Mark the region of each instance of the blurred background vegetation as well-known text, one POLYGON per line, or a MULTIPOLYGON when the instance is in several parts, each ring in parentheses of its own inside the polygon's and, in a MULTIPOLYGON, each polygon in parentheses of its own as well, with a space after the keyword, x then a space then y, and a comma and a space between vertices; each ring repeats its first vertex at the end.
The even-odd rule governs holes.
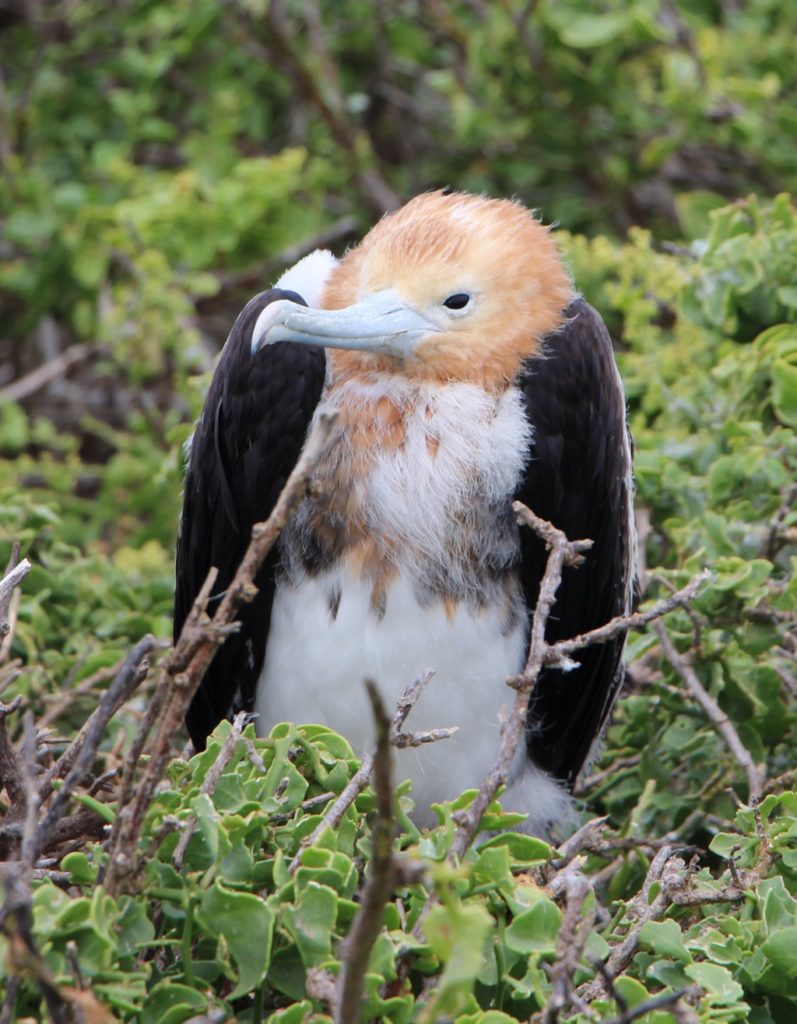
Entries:
MULTIPOLYGON (((181 447, 200 408, 216 355, 240 306, 301 255, 321 245, 341 253, 383 213, 423 190, 443 185, 518 197, 555 225, 578 286, 605 317, 615 340, 634 432, 646 596, 657 595, 707 563, 717 575, 691 617, 679 614, 670 623, 682 649, 694 646, 698 671, 778 790, 791 783, 795 743, 795 679, 797 396, 797 120, 797 5, 776 0, 324 0, 17 0, 5 0, 0 15, 0 565, 17 539, 34 566, 23 587, 11 648, 0 649, 0 684, 71 733, 96 701, 97 681, 144 632, 170 633, 173 545, 180 501, 181 447)), ((745 799, 744 773, 701 713, 687 703, 672 667, 660 661, 655 634, 633 639, 629 690, 616 715, 602 764, 620 766, 587 793, 589 813, 606 813, 625 836, 673 834, 706 847, 734 816, 732 788, 745 799)), ((716 1020, 793 1021, 797 962, 761 960, 742 977, 744 994, 716 1020)), ((645 870, 629 856, 611 878, 613 898, 628 898, 645 870)), ((797 888, 797 864, 777 863, 788 889, 797 888)), ((760 933, 743 948, 760 953, 760 933)))

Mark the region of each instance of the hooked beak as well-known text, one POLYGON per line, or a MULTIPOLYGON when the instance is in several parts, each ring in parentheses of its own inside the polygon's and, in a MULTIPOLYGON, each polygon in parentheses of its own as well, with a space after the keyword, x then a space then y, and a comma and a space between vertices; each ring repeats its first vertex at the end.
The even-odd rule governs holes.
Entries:
POLYGON ((424 337, 439 330, 437 326, 406 305, 394 290, 384 290, 373 294, 359 303, 340 310, 312 309, 287 300, 279 300, 266 307, 257 319, 252 336, 251 348, 253 356, 262 345, 282 341, 325 347, 364 351, 401 358, 411 355, 418 342, 424 337))

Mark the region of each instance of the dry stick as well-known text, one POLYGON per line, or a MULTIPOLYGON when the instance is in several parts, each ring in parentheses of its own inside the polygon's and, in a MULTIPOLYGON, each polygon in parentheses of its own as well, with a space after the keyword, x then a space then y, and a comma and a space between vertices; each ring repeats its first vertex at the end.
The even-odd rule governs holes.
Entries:
POLYGON ((134 873, 132 859, 126 851, 120 849, 120 844, 131 829, 135 829, 135 822, 131 822, 132 814, 132 800, 139 761, 149 737, 156 723, 161 719, 164 707, 170 695, 172 679, 171 672, 178 657, 192 644, 196 647, 196 637, 201 625, 207 602, 218 574, 217 568, 211 568, 189 612, 178 643, 161 667, 158 682, 123 764, 121 784, 117 800, 118 810, 109 841, 111 869, 109 877, 105 876, 104 885, 110 890, 114 875, 123 872, 134 873))
MULTIPOLYGON (((47 837, 46 848, 53 849, 66 842, 89 837, 99 839, 103 837, 105 822, 96 812, 88 808, 82 808, 73 814, 60 819, 47 837)), ((7 818, 0 826, 0 849, 9 840, 18 841, 24 830, 22 822, 16 821, 9 822, 7 818)))
POLYGON ((37 720, 37 727, 41 732, 58 719, 68 707, 80 698, 89 695, 95 691, 99 695, 102 691, 101 684, 107 683, 117 675, 124 663, 124 657, 115 664, 104 667, 84 678, 67 692, 53 695, 45 695, 44 699, 49 705, 46 711, 37 720))
POLYGON ((47 362, 30 373, 0 390, 0 402, 17 401, 26 398, 50 384, 54 380, 64 375, 73 365, 90 357, 100 351, 100 346, 82 343, 78 343, 67 348, 55 358, 47 362))
POLYGON ((105 886, 111 892, 115 892, 124 876, 135 874, 139 863, 133 852, 147 811, 171 754, 173 737, 178 732, 188 706, 218 648, 237 625, 234 619, 241 605, 252 600, 258 591, 253 580, 285 525, 306 494, 312 474, 327 442, 337 417, 334 413, 320 416, 314 423, 298 461, 281 492, 268 520, 253 526, 249 546, 212 620, 207 623, 196 601, 170 658, 160 671, 156 694, 164 694, 159 728, 149 758, 130 805, 121 808, 111 842, 111 856, 105 886), (178 668, 185 663, 188 649, 193 652, 183 672, 178 668))
MULTIPOLYGON (((20 768, 25 790, 25 818, 19 862, 5 872, 5 899, 0 911, 0 928, 6 931, 17 956, 22 958, 38 982, 51 1020, 56 1024, 67 1024, 71 1019, 68 1006, 52 982, 52 978, 37 949, 33 934, 33 924, 31 878, 37 855, 37 820, 40 803, 36 785, 35 747, 36 739, 32 716, 29 712, 25 714, 23 739, 21 747, 20 768), (16 927, 12 930, 6 925, 10 918, 14 918, 16 927)), ((2 1011, 3 1019, 13 1020, 13 1010, 17 989, 10 985, 2 1011)))
POLYGON ((20 541, 14 540, 12 544, 10 556, 3 575, 7 574, 18 565, 20 560, 19 557, 21 546, 20 541))
MULTIPOLYGON (((6 615, 0 614, 0 665, 9 660, 22 597, 22 591, 18 588, 13 591, 6 615)), ((8 684, 0 685, 1 690, 8 684)), ((15 664, 20 665, 19 660, 15 664)))
POLYGON ((373 763, 373 782, 377 800, 377 814, 372 829, 372 855, 359 909, 345 944, 346 950, 342 966, 334 1015, 334 1024, 358 1024, 369 955, 382 926, 384 908, 392 892, 395 874, 393 847, 396 825, 393 809, 393 769, 391 751, 391 724, 375 684, 367 679, 366 684, 376 725, 377 740, 373 763))
POLYGON ((41 798, 36 786, 36 767, 35 760, 36 738, 35 727, 31 713, 27 711, 24 717, 24 729, 21 764, 24 784, 26 792, 25 818, 20 855, 20 861, 25 871, 31 872, 38 857, 37 836, 38 811, 41 805, 41 798))
POLYGON ((510 720, 504 724, 498 759, 470 808, 459 814, 460 829, 452 846, 451 855, 461 858, 477 833, 482 814, 506 780, 511 762, 524 731, 529 697, 543 665, 566 661, 572 653, 592 644, 606 642, 629 629, 637 629, 692 600, 711 573, 707 570, 700 572, 682 589, 657 603, 647 611, 616 617, 605 625, 568 640, 549 645, 544 638, 545 628, 561 578, 562 569, 567 564, 578 565, 583 556, 581 552, 589 549, 591 541, 570 542, 561 531, 537 517, 517 501, 513 506, 521 520, 529 525, 549 544, 550 552, 534 616, 527 664, 522 674, 509 680, 518 692, 510 720))
POLYGON ((556 1024, 562 1011, 576 999, 573 980, 595 917, 594 907, 586 915, 582 914, 584 903, 591 890, 591 883, 579 870, 569 866, 563 881, 566 897, 566 907, 557 939, 556 960, 551 971, 552 991, 542 1018, 543 1024, 556 1024))
MULTIPOLYGON (((85 767, 80 778, 70 784, 72 789, 80 781, 90 767, 105 728, 111 718, 130 697, 146 676, 148 671, 148 655, 161 646, 161 641, 148 634, 138 642, 124 658, 111 683, 101 696, 99 705, 83 725, 78 733, 47 774, 40 791, 42 800, 47 799, 52 791, 55 780, 63 777, 72 770, 79 758, 85 767)), ((60 792, 64 793, 65 785, 60 792)))
POLYGON ((745 772, 748 780, 748 802, 754 805, 760 800, 765 780, 765 774, 761 766, 755 764, 751 755, 742 742, 735 728, 727 716, 701 683, 690 661, 678 651, 663 623, 657 623, 655 628, 658 635, 663 653, 724 740, 727 746, 745 772))
MULTIPOLYGON (((211 795, 217 786, 223 772, 233 755, 246 723, 248 716, 247 712, 242 711, 237 713, 233 721, 231 730, 214 764, 210 767, 200 788, 200 794, 211 795)), ((184 830, 175 849, 173 857, 173 864, 177 871, 181 869, 187 848, 196 826, 196 816, 192 815, 187 822, 184 830)))
POLYGON ((653 997, 637 1004, 633 1007, 627 1007, 621 1011, 621 1015, 610 1020, 605 1024, 630 1024, 634 1021, 656 1010, 670 1009, 674 1010, 681 999, 697 997, 703 992, 699 987, 693 986, 653 997))
POLYGON ((455 816, 457 831, 448 857, 460 861, 477 834, 483 814, 507 780, 510 768, 520 741, 524 733, 529 697, 545 661, 548 648, 545 638, 545 630, 565 566, 579 566, 583 560, 583 553, 592 547, 592 540, 569 541, 564 533, 546 521, 539 518, 520 502, 514 502, 513 508, 520 521, 530 526, 548 545, 549 553, 532 622, 528 659, 523 673, 511 682, 517 691, 512 711, 502 726, 499 751, 493 766, 471 805, 455 816))
POLYGON ((641 890, 627 907, 627 916, 636 920, 623 940, 613 948, 602 969, 602 977, 596 977, 579 990, 579 994, 586 1003, 590 1003, 607 989, 607 980, 616 978, 628 966, 638 950, 641 931, 646 922, 658 920, 666 911, 670 903, 670 899, 663 887, 651 902, 650 895, 654 883, 661 883, 671 860, 670 873, 674 871, 680 874, 685 868, 684 862, 679 858, 673 858, 673 848, 668 846, 661 849, 652 861, 641 890))
POLYGON ((771 522, 766 545, 766 558, 773 559, 777 551, 783 525, 792 508, 797 500, 797 483, 793 483, 788 490, 781 505, 776 512, 771 522))
POLYGON ((545 657, 545 664, 555 664, 584 647, 607 642, 613 639, 622 631, 637 630, 643 626, 692 601, 706 581, 712 577, 712 570, 704 569, 693 577, 683 588, 656 603, 647 610, 623 616, 618 616, 601 626, 572 638, 549 645, 545 657))
MULTIPOLYGON (((123 823, 131 800, 134 787, 137 767, 146 742, 155 724, 160 718, 164 704, 169 694, 170 669, 178 652, 176 647, 171 653, 162 667, 159 682, 148 704, 146 711, 124 761, 122 769, 122 781, 117 801, 120 812, 117 817, 111 837, 112 848, 119 830, 123 823)), ((217 568, 211 568, 196 598, 187 618, 180 637, 188 631, 194 632, 198 628, 218 573, 217 568)))
MULTIPOLYGON (((36 848, 37 856, 47 844, 55 826, 65 811, 72 794, 91 768, 108 722, 121 704, 129 697, 142 678, 140 667, 147 655, 158 646, 158 639, 148 634, 133 647, 116 678, 103 695, 99 706, 81 731, 82 743, 78 750, 74 743, 62 757, 61 762, 70 751, 71 768, 39 826, 36 838, 36 848)), ((42 793, 50 793, 54 774, 43 784, 42 793)), ((53 770, 58 769, 59 761, 53 770)))
POLYGON ((17 752, 8 735, 6 720, 9 716, 18 710, 23 701, 22 695, 18 695, 9 705, 0 704, 0 790, 5 789, 11 804, 10 813, 16 817, 19 809, 24 808, 26 795, 23 772, 17 752))
POLYGON ((292 266, 302 257, 319 248, 326 249, 348 236, 354 235, 360 227, 360 223, 355 216, 347 215, 339 218, 319 231, 288 246, 266 262, 261 261, 242 270, 216 273, 214 276, 222 289, 235 288, 254 282, 261 282, 268 279, 276 270, 292 266))
MULTIPOLYGON (((360 767, 310 835, 303 839, 289 867, 290 872, 294 873, 301 864, 301 858, 305 849, 314 844, 327 828, 336 829, 342 820, 346 812, 363 790, 368 786, 373 768, 375 753, 371 752, 363 758, 360 767)), ((398 702, 391 725, 392 742, 397 745, 401 745, 401 737, 405 735, 401 730, 409 714, 419 697, 434 675, 433 669, 426 669, 419 678, 407 687, 398 702)), ((439 738, 445 738, 455 733, 455 729, 437 731, 447 734, 439 738)))
POLYGON ((5 635, 9 628, 7 617, 9 604, 13 590, 29 572, 32 567, 30 561, 26 558, 10 568, 6 575, 0 581, 0 635, 5 635))

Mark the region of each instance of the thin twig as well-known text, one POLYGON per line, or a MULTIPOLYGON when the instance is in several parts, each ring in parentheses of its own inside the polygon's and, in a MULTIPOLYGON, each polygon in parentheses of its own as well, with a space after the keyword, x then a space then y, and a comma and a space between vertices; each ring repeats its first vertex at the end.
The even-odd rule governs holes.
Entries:
POLYGON ((662 882, 666 872, 675 873, 681 877, 686 864, 679 858, 673 856, 673 848, 667 845, 658 852, 651 863, 641 890, 627 905, 626 917, 635 922, 621 942, 614 946, 601 971, 602 976, 594 979, 580 988, 579 994, 585 1002, 590 1003, 608 988, 607 981, 616 978, 630 963, 638 950, 641 931, 647 922, 657 920, 665 914, 671 899, 662 886, 655 898, 650 900, 651 891, 654 884, 662 882))
MULTIPOLYGON (((111 838, 109 867, 104 886, 113 894, 117 892, 125 879, 135 877, 142 863, 134 851, 144 819, 171 754, 173 739, 179 733, 186 711, 219 647, 237 625, 234 621, 240 607, 254 599, 257 592, 254 579, 285 525, 305 496, 313 473, 333 428, 336 414, 321 415, 314 423, 298 461, 281 492, 268 520, 254 525, 249 546, 212 620, 207 619, 204 609, 209 591, 207 581, 195 602, 172 652, 161 667, 155 691, 155 701, 158 705, 157 732, 152 743, 149 759, 134 789, 132 783, 134 766, 126 773, 123 790, 130 802, 120 806, 111 838)), ((149 728, 154 727, 156 719, 148 717, 149 728)), ((137 745, 139 754, 146 738, 142 738, 137 745)))
POLYGON ((655 627, 664 655, 724 740, 728 748, 745 772, 748 782, 748 801, 754 805, 760 800, 766 777, 762 767, 755 764, 751 755, 742 742, 734 726, 716 701, 708 692, 700 681, 690 661, 678 651, 663 623, 659 622, 655 627))
MULTIPOLYGON (((234 718, 231 730, 217 758, 208 771, 200 788, 200 793, 210 795, 214 792, 223 772, 233 755, 246 723, 248 716, 248 712, 240 711, 234 718)), ((173 863, 177 871, 181 869, 187 848, 196 826, 196 815, 191 815, 181 835, 173 855, 173 863)))
POLYGON ((22 695, 18 695, 9 705, 0 704, 0 790, 5 789, 11 804, 7 817, 21 817, 24 812, 26 794, 22 767, 17 753, 9 737, 5 719, 18 710, 23 701, 22 695))
MULTIPOLYGON (((342 820, 347 810, 367 787, 371 778, 374 761, 374 751, 364 757, 359 768, 311 834, 303 839, 290 865, 290 870, 293 874, 300 865, 303 851, 313 845, 327 829, 336 829, 342 820)), ((405 735, 401 730, 411 710, 434 675, 432 670, 426 669, 419 678, 409 685, 399 699, 391 724, 392 742, 398 746, 401 742, 401 737, 405 735)))
POLYGON ((587 939, 595 918, 594 907, 587 914, 583 913, 584 903, 592 891, 590 882, 578 869, 570 865, 563 883, 566 897, 565 910, 557 938, 556 959, 551 971, 552 991, 542 1018, 543 1024, 557 1024, 561 1012, 576 999, 574 977, 582 957, 587 939))
POLYGON ((78 343, 67 348, 57 356, 18 380, 0 389, 0 403, 19 401, 26 398, 45 387, 64 374, 75 364, 90 358, 100 351, 100 346, 82 343, 78 343))
POLYGON ((683 607, 693 600, 703 585, 713 575, 710 569, 704 569, 693 577, 683 588, 656 603, 647 610, 613 618, 604 625, 572 638, 549 645, 545 658, 546 664, 555 664, 566 659, 573 653, 587 646, 608 642, 621 633, 630 630, 638 630, 653 621, 660 618, 679 607, 683 607))
POLYGON ((9 603, 14 589, 30 571, 32 567, 29 559, 25 558, 11 567, 0 581, 0 636, 4 636, 9 629, 7 620, 9 603))
POLYGON ((261 262, 241 270, 215 273, 215 277, 222 289, 229 288, 237 288, 252 282, 261 282, 269 279, 276 270, 291 266, 307 254, 320 248, 326 248, 356 233, 359 227, 359 221, 353 216, 347 215, 339 218, 316 233, 288 246, 265 264, 261 262))
MULTIPOLYGON (((103 695, 99 706, 79 734, 83 737, 80 749, 70 756, 71 768, 39 826, 36 842, 37 854, 44 849, 55 826, 63 814, 76 787, 82 782, 92 765, 107 725, 113 715, 139 684, 142 678, 140 667, 143 661, 151 651, 157 648, 159 641, 149 634, 143 638, 132 649, 116 678, 103 695)), ((41 789, 48 793, 60 762, 54 768, 53 773, 41 789)), ((69 751, 74 749, 74 743, 60 760, 64 759, 69 751)))
POLYGON ((569 541, 565 534, 546 521, 542 520, 520 502, 514 502, 513 507, 520 521, 530 526, 548 545, 549 553, 533 617, 528 657, 525 668, 521 675, 512 679, 510 684, 517 690, 514 705, 508 717, 502 724, 500 745, 496 760, 470 806, 456 815, 457 829, 449 854, 451 860, 460 860, 477 835, 484 812, 508 779, 509 771, 525 729, 529 697, 545 662, 548 645, 545 639, 545 631, 565 566, 579 566, 583 560, 583 554, 592 547, 592 540, 569 541))
MULTIPOLYGON (((69 784, 72 790, 80 782, 90 767, 108 722, 116 712, 130 697, 146 676, 148 671, 148 655, 161 646, 162 642, 148 634, 134 646, 123 660, 112 682, 104 692, 97 707, 49 772, 41 790, 42 799, 47 799, 52 791, 54 780, 64 777, 80 761, 83 766, 82 774, 69 784)), ((65 802, 69 794, 64 795, 65 785, 59 792, 59 799, 65 802)))
POLYGON ((391 749, 391 723, 375 684, 370 679, 366 683, 376 726, 376 747, 373 762, 373 784, 377 801, 376 817, 372 829, 372 854, 358 912, 346 941, 334 1017, 335 1024, 358 1024, 369 955, 381 928, 384 908, 392 893, 394 880, 393 848, 396 824, 393 808, 393 769, 391 749))

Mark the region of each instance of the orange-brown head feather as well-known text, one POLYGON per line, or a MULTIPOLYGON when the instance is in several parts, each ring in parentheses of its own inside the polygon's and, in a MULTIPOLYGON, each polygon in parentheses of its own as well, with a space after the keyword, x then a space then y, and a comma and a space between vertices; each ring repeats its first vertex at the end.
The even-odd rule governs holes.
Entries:
POLYGON ((514 378, 524 360, 538 353, 541 339, 561 324, 574 291, 550 231, 518 202, 438 191, 418 196, 396 212, 385 216, 332 272, 321 300, 322 309, 343 309, 378 291, 393 289, 406 304, 434 322, 438 329, 422 340, 407 360, 371 353, 336 349, 330 353, 336 375, 345 376, 375 369, 389 369, 430 379, 468 381, 488 387, 501 387, 514 378), (449 296, 465 293, 471 298, 465 310, 450 311, 443 304, 449 296))

